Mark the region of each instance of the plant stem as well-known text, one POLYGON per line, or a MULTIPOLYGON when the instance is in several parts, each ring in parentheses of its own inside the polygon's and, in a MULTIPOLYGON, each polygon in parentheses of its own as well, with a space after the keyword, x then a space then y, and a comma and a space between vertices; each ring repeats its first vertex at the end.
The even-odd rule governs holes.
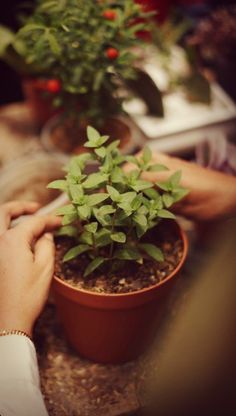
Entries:
MULTIPOLYGON (((117 214, 117 210, 116 210, 112 218, 112 221, 111 234, 113 234, 114 230, 116 216, 117 214)), ((109 257, 109 259, 112 259, 114 246, 114 242, 113 240, 110 246, 109 257)))

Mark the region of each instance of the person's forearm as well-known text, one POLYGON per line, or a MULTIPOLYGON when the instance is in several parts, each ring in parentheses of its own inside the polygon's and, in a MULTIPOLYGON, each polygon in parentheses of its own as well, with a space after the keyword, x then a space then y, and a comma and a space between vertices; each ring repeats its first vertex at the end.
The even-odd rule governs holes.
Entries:
POLYGON ((0 415, 9 416, 48 416, 48 415, 40 389, 38 367, 35 349, 33 344, 27 337, 16 335, 0 336, 0 415))

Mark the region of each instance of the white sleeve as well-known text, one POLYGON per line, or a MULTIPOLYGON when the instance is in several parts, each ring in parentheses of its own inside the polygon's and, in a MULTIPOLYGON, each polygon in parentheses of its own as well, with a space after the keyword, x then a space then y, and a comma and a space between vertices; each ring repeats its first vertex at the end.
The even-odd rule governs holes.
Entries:
POLYGON ((48 416, 48 415, 41 392, 37 360, 35 348, 32 342, 27 337, 16 335, 9 335, 0 337, 0 416, 48 416))

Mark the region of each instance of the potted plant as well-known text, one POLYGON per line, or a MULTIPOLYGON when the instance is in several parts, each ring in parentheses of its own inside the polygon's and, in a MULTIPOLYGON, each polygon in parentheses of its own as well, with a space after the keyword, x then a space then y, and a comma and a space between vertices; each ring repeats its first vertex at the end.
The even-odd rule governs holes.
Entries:
POLYGON ((73 157, 68 165, 66 178, 52 182, 48 187, 66 191, 71 203, 58 209, 57 214, 63 216, 62 227, 57 235, 56 249, 56 261, 54 283, 55 299, 68 339, 81 355, 99 362, 123 362, 137 357, 144 349, 150 341, 154 332, 156 321, 160 315, 162 306, 178 272, 184 263, 187 251, 187 242, 185 234, 174 220, 175 216, 169 209, 172 205, 186 195, 187 191, 180 186, 181 172, 176 172, 167 182, 154 185, 150 182, 141 179, 142 171, 156 171, 167 169, 161 165, 151 163, 151 151, 146 147, 141 158, 122 156, 118 149, 119 140, 106 145, 109 136, 102 136, 93 127, 87 127, 88 141, 84 144, 90 152, 73 157), (121 165, 127 160, 135 164, 135 169, 129 174, 123 172, 121 165), (92 162, 97 166, 96 172, 86 174, 87 164, 92 162))
MULTIPOLYGON (((23 78, 23 87, 39 122, 44 122, 56 110, 62 112, 64 116, 64 130, 68 131, 73 145, 77 145, 78 136, 84 138, 84 127, 90 122, 103 129, 104 120, 115 116, 121 112, 121 99, 117 93, 121 83, 125 80, 135 76, 134 62, 138 58, 133 48, 143 42, 136 36, 136 32, 146 25, 137 21, 138 17, 146 18, 148 14, 142 11, 142 7, 131 0, 108 0, 100 1, 88 0, 84 1, 68 0, 62 2, 47 0, 39 0, 31 16, 26 19, 24 24, 16 34, 11 33, 8 29, 1 27, 1 37, 0 56, 19 71, 23 78), (74 133, 76 122, 79 126, 74 133)), ((53 139, 61 141, 64 131, 54 135, 53 139)))

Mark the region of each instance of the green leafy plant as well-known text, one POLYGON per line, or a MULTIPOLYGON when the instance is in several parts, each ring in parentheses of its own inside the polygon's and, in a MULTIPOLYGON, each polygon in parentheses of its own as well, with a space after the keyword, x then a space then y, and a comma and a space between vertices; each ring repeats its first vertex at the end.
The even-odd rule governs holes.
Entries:
POLYGON ((75 112, 81 116, 98 120, 106 113, 115 113, 121 109, 116 93, 122 81, 135 76, 134 64, 137 58, 134 47, 143 43, 136 35, 136 32, 146 26, 147 22, 140 23, 139 18, 146 19, 149 15, 143 12, 141 7, 132 0, 39 0, 32 15, 26 19, 24 24, 16 34, 12 33, 9 29, 0 26, 0 57, 4 59, 18 71, 25 75, 40 76, 45 83, 41 82, 39 86, 45 93, 54 96, 54 105, 75 112), (78 96, 80 105, 78 109, 78 96))
POLYGON ((101 266, 107 265, 110 269, 115 265, 120 265, 127 261, 143 262, 145 258, 152 258, 159 262, 164 260, 162 251, 157 247, 142 240, 147 231, 154 227, 164 218, 175 219, 174 214, 169 210, 172 205, 186 195, 188 191, 180 186, 181 172, 177 171, 166 182, 154 184, 142 179, 142 172, 147 171, 157 171, 168 170, 164 165, 152 163, 152 154, 148 146, 144 149, 143 153, 139 158, 132 156, 125 157, 120 154, 118 141, 107 144, 109 136, 101 136, 93 127, 88 127, 87 132, 88 140, 84 145, 91 151, 72 158, 66 169, 67 173, 65 179, 52 182, 47 187, 65 191, 70 199, 70 203, 58 209, 57 214, 63 216, 62 226, 58 234, 62 236, 69 236, 75 239, 76 245, 65 254, 64 261, 69 261, 86 252, 91 261, 84 273, 85 277, 101 266), (122 169, 122 164, 127 161, 133 163, 135 167, 130 173, 125 173, 122 169), (86 167, 92 163, 97 167, 96 172, 86 174, 86 167))
POLYGON ((200 102, 206 104, 211 104, 211 91, 209 82, 205 76, 199 63, 199 61, 196 47, 188 41, 187 33, 194 27, 191 20, 173 15, 168 19, 159 27, 152 25, 151 34, 152 32, 152 41, 157 49, 159 63, 166 74, 168 74, 170 84, 169 88, 173 90, 177 88, 181 88, 189 100, 193 102, 200 102), (181 65, 179 69, 176 69, 176 61, 175 63, 173 52, 175 51, 177 46, 178 58, 181 65))

